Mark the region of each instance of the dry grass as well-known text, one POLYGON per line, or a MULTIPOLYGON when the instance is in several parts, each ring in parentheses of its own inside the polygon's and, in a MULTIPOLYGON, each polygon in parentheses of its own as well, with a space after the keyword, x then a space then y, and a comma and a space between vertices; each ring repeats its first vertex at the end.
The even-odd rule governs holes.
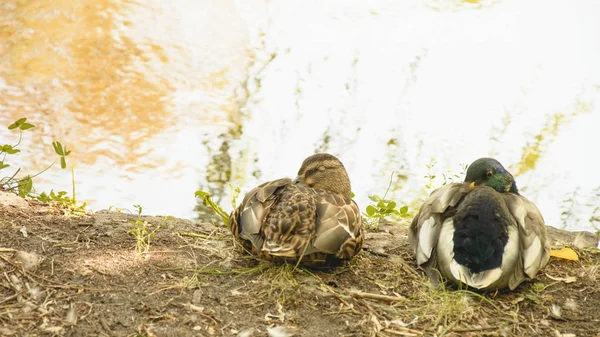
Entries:
MULTIPOLYGON (((382 223, 379 230, 368 230, 365 251, 343 266, 319 270, 286 264, 278 265, 256 259, 234 244, 229 233, 223 228, 176 219, 157 232, 149 251, 136 253, 136 239, 128 233, 133 215, 110 213, 101 213, 83 217, 62 217, 37 210, 22 211, 17 218, 12 210, 0 212, 0 324, 0 335, 100 335, 173 336, 204 335, 226 336, 248 333, 253 336, 265 336, 279 329, 305 336, 548 336, 567 333, 583 336, 596 336, 600 322, 596 311, 600 303, 600 254, 595 249, 579 250, 580 262, 553 259, 535 281, 523 284, 516 291, 493 294, 481 294, 452 286, 433 288, 423 273, 416 269, 407 243, 405 226, 382 223), (16 251, 36 252, 40 258, 36 266, 26 271, 16 251), (24 237, 19 229, 27 227, 28 237, 24 237)), ((164 222, 162 218, 141 217, 153 226, 164 222)))

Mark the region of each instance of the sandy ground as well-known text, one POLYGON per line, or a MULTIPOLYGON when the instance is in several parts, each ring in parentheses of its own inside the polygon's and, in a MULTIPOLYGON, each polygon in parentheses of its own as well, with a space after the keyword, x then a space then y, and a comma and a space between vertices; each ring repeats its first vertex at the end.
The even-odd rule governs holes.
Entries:
POLYGON ((299 268, 289 265, 273 265, 248 256, 234 244, 226 228, 180 219, 144 216, 104 211, 81 216, 65 215, 63 211, 23 200, 0 193, 0 336, 422 336, 600 336, 600 252, 596 249, 597 239, 590 233, 577 234, 555 230, 550 232, 555 247, 570 246, 580 255, 577 262, 553 257, 535 280, 521 285, 515 291, 492 294, 479 294, 449 286, 434 290, 421 271, 416 269, 407 241, 406 224, 381 224, 378 230, 368 230, 365 250, 344 266, 322 270, 299 268), (137 238, 131 232, 136 221, 147 231, 137 238), (153 230, 154 234, 147 247, 147 240, 153 230))

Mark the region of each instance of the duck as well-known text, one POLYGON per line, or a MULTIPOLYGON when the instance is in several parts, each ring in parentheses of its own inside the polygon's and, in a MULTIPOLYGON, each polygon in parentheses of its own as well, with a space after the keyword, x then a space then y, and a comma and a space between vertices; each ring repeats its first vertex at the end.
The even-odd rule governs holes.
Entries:
POLYGON ((301 264, 305 266, 332 266, 350 259, 361 251, 363 243, 362 219, 358 205, 352 198, 351 183, 347 172, 341 161, 333 155, 326 153, 318 153, 308 157, 303 161, 295 179, 283 178, 266 182, 252 189, 238 206, 230 215, 230 229, 235 239, 247 252, 269 261, 301 264))
POLYGON ((434 286, 439 285, 441 276, 457 285, 465 285, 470 289, 490 291, 508 288, 513 290, 524 281, 534 279, 539 270, 548 263, 551 251, 544 219, 535 204, 520 194, 513 175, 506 170, 500 162, 493 158, 479 158, 469 165, 463 182, 450 183, 433 191, 422 205, 409 227, 409 241, 416 258, 417 265, 424 270, 434 286))

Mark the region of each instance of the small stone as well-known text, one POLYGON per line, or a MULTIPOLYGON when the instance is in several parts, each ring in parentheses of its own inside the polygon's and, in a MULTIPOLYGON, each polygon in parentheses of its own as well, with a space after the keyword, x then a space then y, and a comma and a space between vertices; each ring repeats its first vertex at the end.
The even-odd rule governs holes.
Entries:
POLYGON ((192 301, 193 304, 199 304, 201 301, 203 294, 202 290, 198 289, 194 291, 192 301))
POLYGON ((278 326, 271 328, 267 328, 268 336, 271 337, 286 337, 297 336, 299 332, 300 332, 298 328, 293 326, 278 326))
POLYGON ((255 329, 253 328, 249 328, 244 330, 240 332, 239 332, 237 336, 240 337, 251 337, 253 334, 255 329))
POLYGON ((598 245, 598 239, 593 233, 587 232, 578 232, 573 241, 573 245, 576 247, 581 249, 586 248, 596 248, 598 245))
POLYGON ((547 228, 548 236, 552 245, 555 247, 559 247, 571 245, 571 244, 580 249, 585 248, 594 248, 598 247, 599 243, 598 237, 593 233, 585 231, 568 231, 555 228, 551 226, 546 226, 547 228))
POLYGON ((561 306, 555 305, 557 304, 552 304, 551 309, 551 314, 556 318, 562 318, 562 311, 560 307, 561 306))
POLYGON ((383 247, 375 247, 372 249, 372 253, 373 253, 380 256, 386 256, 388 255, 383 247))
POLYGON ((75 325, 77 321, 76 311, 75 310, 75 306, 71 302, 69 306, 70 307, 65 319, 65 321, 67 324, 68 325, 75 325))

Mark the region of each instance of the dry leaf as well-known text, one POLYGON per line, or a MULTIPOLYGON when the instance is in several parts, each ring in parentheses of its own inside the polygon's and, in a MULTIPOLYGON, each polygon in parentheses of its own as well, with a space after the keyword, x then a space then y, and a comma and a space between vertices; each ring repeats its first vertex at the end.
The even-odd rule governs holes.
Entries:
POLYGON ((271 337, 286 337, 297 336, 300 331, 297 327, 291 326, 278 326, 271 328, 267 328, 268 336, 271 337))
POLYGON ((572 283, 577 281, 577 278, 574 276, 564 277, 566 278, 559 277, 555 277, 550 275, 546 273, 546 276, 551 279, 555 281, 561 281, 568 284, 568 283, 572 283))
POLYGON ((551 251, 550 255, 556 257, 563 259, 575 261, 578 261, 579 259, 577 254, 573 249, 569 248, 563 248, 559 250, 551 250, 551 251))

